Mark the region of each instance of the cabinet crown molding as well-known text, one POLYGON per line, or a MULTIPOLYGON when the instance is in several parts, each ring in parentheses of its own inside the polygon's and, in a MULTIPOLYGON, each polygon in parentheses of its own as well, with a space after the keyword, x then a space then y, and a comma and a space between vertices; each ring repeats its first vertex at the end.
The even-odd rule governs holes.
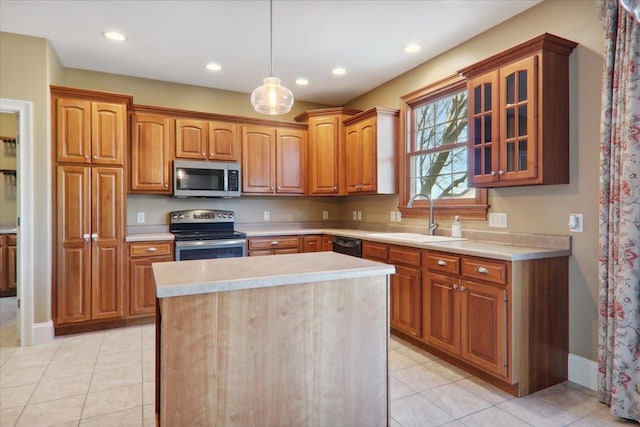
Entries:
POLYGON ((305 122, 311 117, 330 115, 336 115, 340 114, 345 115, 354 115, 359 113, 363 110, 354 109, 339 107, 335 107, 333 108, 327 108, 311 110, 306 111, 300 114, 294 118, 295 121, 300 122, 305 122))
POLYGON ((376 106, 364 111, 354 115, 343 121, 345 126, 363 119, 380 115, 385 115, 395 117, 399 117, 400 110, 376 106))

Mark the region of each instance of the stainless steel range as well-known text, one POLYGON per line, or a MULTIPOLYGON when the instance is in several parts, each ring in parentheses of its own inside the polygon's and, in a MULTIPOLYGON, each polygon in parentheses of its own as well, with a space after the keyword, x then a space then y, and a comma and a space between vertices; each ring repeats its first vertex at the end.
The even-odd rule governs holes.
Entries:
POLYGON ((175 261, 187 260, 242 257, 247 255, 247 245, 246 234, 234 230, 235 216, 233 211, 199 209, 201 210, 191 210, 175 211, 170 213, 170 232, 175 235, 175 261))

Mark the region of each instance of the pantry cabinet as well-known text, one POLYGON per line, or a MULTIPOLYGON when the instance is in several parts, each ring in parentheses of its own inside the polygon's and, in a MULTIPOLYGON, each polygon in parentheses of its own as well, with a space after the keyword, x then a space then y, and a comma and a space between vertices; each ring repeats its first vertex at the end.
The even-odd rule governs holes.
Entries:
POLYGON ((329 109, 310 110, 296 117, 296 121, 308 122, 309 148, 308 171, 307 176, 309 185, 308 194, 313 195, 346 195, 346 136, 343 121, 361 111, 341 108, 331 108, 329 109))
POLYGON ((17 239, 15 234, 0 234, 0 297, 16 296, 17 281, 16 279, 17 243, 17 239))
POLYGON ((536 38, 458 71, 468 79, 469 179, 472 185, 478 187, 492 187, 543 184, 569 184, 569 56, 577 43, 549 34, 544 34, 536 38))
POLYGON ((242 192, 248 194, 277 195, 281 194, 300 195, 305 193, 306 133, 303 129, 283 128, 276 128, 264 126, 243 126, 242 131, 242 192))
POLYGON ((130 193, 159 194, 171 195, 172 191, 172 162, 174 157, 175 139, 175 121, 171 116, 167 115, 137 111, 132 115, 131 150, 131 174, 130 193))
POLYGON ((392 194, 397 193, 397 175, 396 158, 399 110, 394 110, 375 107, 345 120, 346 132, 346 191, 350 194, 392 194))
POLYGON ((155 242, 137 242, 128 244, 128 293, 129 297, 128 312, 128 316, 154 315, 156 311, 156 300, 155 283, 152 270, 152 263, 161 262, 170 262, 174 260, 173 249, 173 242, 167 241, 155 242))
POLYGON ((230 161, 238 161, 240 157, 240 136, 237 124, 217 121, 196 120, 183 118, 178 118, 176 121, 176 137, 175 141, 176 147, 175 157, 183 159, 209 160, 230 161))

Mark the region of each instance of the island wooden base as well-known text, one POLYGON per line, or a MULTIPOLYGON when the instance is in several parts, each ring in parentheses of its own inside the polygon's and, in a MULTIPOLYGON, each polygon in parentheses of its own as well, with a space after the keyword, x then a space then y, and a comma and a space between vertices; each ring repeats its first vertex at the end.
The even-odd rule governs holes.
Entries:
POLYGON ((158 329, 157 414, 161 426, 263 426, 267 425, 300 426, 386 426, 388 422, 388 276, 375 276, 164 298, 158 300, 158 329))

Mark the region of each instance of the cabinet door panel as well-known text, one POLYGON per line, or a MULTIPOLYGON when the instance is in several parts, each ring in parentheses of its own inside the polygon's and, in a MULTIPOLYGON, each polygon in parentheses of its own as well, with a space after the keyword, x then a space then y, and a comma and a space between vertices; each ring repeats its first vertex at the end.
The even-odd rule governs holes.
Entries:
POLYGON ((462 356, 484 370, 506 377, 508 373, 507 368, 507 291, 501 288, 463 280, 461 312, 462 334, 462 356))
POLYGON ((424 318, 426 323, 424 337, 427 342, 432 345, 455 354, 459 354, 460 350, 460 326, 459 303, 459 279, 443 275, 431 273, 427 273, 428 275, 425 280, 425 291, 424 318))
POLYGON ((169 117, 159 115, 136 113, 132 117, 131 160, 131 189, 135 192, 148 192, 156 194, 171 194, 171 178, 173 134, 172 122, 169 117))
POLYGON ((164 262, 173 261, 173 256, 166 256, 162 257, 149 257, 140 259, 130 260, 129 267, 129 315, 143 315, 155 313, 156 307, 156 301, 155 284, 151 265, 155 262, 164 262))
POLYGON ((504 89, 501 94, 500 104, 501 136, 504 145, 500 155, 500 180, 526 179, 535 179, 537 175, 537 136, 536 105, 535 100, 537 96, 537 56, 530 57, 500 69, 501 84, 504 89))
POLYGON ((195 120, 181 119, 176 119, 176 150, 175 157, 179 158, 205 160, 207 159, 208 143, 209 135, 208 122, 195 120))
MULTIPOLYGON (((16 289, 17 285, 17 277, 16 273, 17 261, 17 250, 16 246, 7 246, 7 289, 16 289)), ((2 270, 2 265, 0 262, 0 275, 2 270)))
POLYGON ((277 130, 276 135, 276 193, 301 194, 305 194, 305 178, 306 170, 305 166, 306 154, 306 135, 305 131, 299 130, 277 130))
POLYGON ((58 98, 56 103, 57 160, 60 162, 67 162, 89 164, 91 160, 91 102, 83 100, 58 98))
POLYGON ((362 152, 361 139, 356 125, 348 126, 346 130, 346 162, 347 168, 346 172, 347 188, 347 192, 355 192, 359 191, 359 186, 362 180, 362 174, 363 160, 361 156, 362 152))
POLYGON ((208 155, 210 160, 238 161, 240 158, 240 141, 239 137, 238 126, 233 124, 218 122, 209 122, 209 151, 208 155))
POLYGON ((395 328, 417 337, 422 337, 422 324, 421 313, 422 307, 421 273, 419 270, 398 266, 396 266, 396 273, 391 276, 391 326, 395 328))
POLYGON ((365 192, 377 190, 377 165, 378 161, 377 152, 376 119, 371 119, 362 123, 359 127, 360 141, 361 157, 360 184, 361 186, 359 190, 365 192))
POLYGON ((340 146, 340 121, 338 117, 329 117, 310 120, 309 126, 310 138, 310 168, 309 172, 310 190, 310 194, 335 194, 339 192, 340 146))
POLYGON ((499 147, 498 80, 498 72, 494 72, 474 78, 468 82, 468 92, 469 124, 468 128, 469 136, 469 145, 468 168, 470 182, 474 184, 490 183, 498 180, 499 158, 499 147))
POLYGON ((243 127, 242 148, 244 154, 242 157, 242 182, 243 192, 250 193, 273 193, 274 189, 275 157, 275 130, 270 128, 262 127, 243 127))
POLYGON ((310 236, 302 236, 301 241, 302 239, 302 252, 306 253, 307 252, 318 252, 323 251, 322 246, 322 236, 318 235, 312 235, 314 236, 308 235, 310 236))
POLYGON ((0 291, 6 291, 8 288, 7 282, 6 259, 7 241, 6 236, 0 235, 0 291))
POLYGON ((104 165, 123 165, 124 161, 124 150, 126 138, 126 106, 121 104, 93 102, 91 105, 91 124, 92 136, 91 141, 92 163, 104 165))
POLYGON ((91 241, 85 241, 84 236, 88 239, 91 232, 91 207, 90 168, 81 166, 58 166, 57 171, 57 207, 56 211, 57 223, 57 255, 56 300, 56 323, 68 323, 89 320, 91 315, 91 241))
POLYGON ((92 168, 92 217, 93 228, 92 233, 95 237, 93 242, 92 267, 92 319, 116 318, 124 316, 123 305, 123 251, 122 247, 123 235, 123 170, 119 168, 92 168))

